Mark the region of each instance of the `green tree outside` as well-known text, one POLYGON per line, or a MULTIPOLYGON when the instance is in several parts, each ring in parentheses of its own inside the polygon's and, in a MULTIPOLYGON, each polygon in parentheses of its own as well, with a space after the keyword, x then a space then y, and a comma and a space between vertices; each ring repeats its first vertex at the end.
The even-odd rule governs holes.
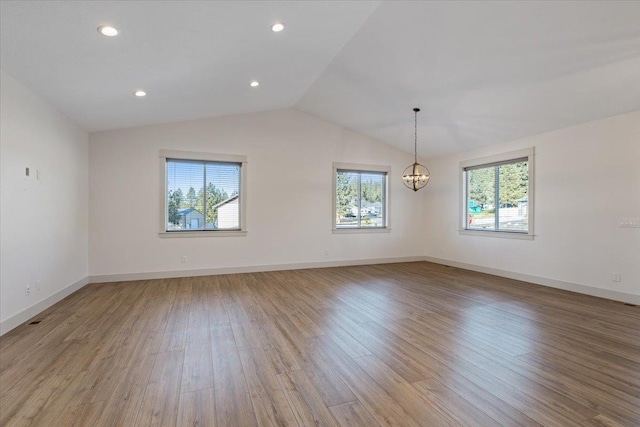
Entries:
POLYGON ((518 200, 527 195, 528 185, 528 166, 527 162, 520 162, 516 163, 508 164, 499 167, 500 179, 499 186, 500 205, 510 204, 517 207, 518 200))
POLYGON ((179 220, 178 210, 180 209, 183 202, 183 195, 182 191, 179 187, 177 190, 170 190, 168 194, 168 218, 169 222, 174 224, 178 224, 179 220))
POLYGON ((190 208, 194 209, 196 206, 198 198, 195 189, 192 187, 190 187, 187 193, 185 201, 185 208, 190 208))
POLYGON ((350 174, 346 172, 338 172, 336 175, 336 209, 338 218, 343 218, 351 215, 351 209, 357 196, 357 181, 350 176, 350 174))
MULTIPOLYGON (((224 191, 217 188, 210 182, 208 182, 206 190, 206 216, 205 220, 206 224, 217 224, 218 213, 214 206, 229 198, 228 194, 224 191)), ((195 209, 201 213, 204 213, 205 201, 205 196, 203 190, 201 189, 198 195, 195 209)))
POLYGON ((527 195, 528 189, 528 163, 525 161, 514 163, 469 170, 469 199, 477 205, 485 206, 492 205, 497 208, 502 205, 510 204, 517 207, 518 200, 527 195), (499 200, 496 202, 495 186, 497 178, 499 181, 499 200))
POLYGON ((474 169, 469 172, 469 198, 478 205, 484 206, 495 203, 495 179, 496 167, 487 167, 489 168, 474 169))
POLYGON ((362 181, 361 185, 362 199, 368 202, 373 203, 378 202, 382 202, 382 180, 376 180, 372 179, 370 180, 362 181))

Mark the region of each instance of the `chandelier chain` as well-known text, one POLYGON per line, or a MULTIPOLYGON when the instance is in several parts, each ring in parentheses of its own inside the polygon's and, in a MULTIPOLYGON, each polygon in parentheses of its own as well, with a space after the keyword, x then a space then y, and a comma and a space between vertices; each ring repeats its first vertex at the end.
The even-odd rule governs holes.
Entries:
POLYGON ((417 163, 417 114, 419 110, 418 109, 414 109, 414 163, 417 163))

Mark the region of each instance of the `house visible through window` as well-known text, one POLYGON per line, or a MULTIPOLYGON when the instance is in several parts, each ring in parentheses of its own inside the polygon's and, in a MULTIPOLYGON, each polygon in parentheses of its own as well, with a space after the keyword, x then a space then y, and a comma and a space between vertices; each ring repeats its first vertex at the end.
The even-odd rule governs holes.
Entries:
POLYGON ((465 162, 461 166, 463 177, 463 230, 478 231, 516 233, 532 235, 532 210, 533 202, 532 187, 533 161, 532 150, 525 150, 505 155, 465 162))
POLYGON ((362 170, 351 168, 334 167, 335 178, 334 196, 335 206, 334 229, 367 229, 384 228, 388 227, 387 210, 387 171, 382 168, 376 168, 372 170, 362 170))
POLYGON ((166 158, 166 165, 165 176, 166 180, 165 203, 165 232, 219 230, 241 230, 241 211, 240 206, 241 178, 242 162, 230 162, 166 158))

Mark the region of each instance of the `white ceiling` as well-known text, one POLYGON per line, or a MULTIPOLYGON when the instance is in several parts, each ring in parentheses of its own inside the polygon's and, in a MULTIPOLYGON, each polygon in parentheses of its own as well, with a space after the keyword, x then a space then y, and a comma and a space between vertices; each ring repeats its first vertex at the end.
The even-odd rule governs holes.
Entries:
POLYGON ((419 119, 419 154, 423 157, 444 155, 640 109, 640 2, 513 2, 327 1, 0 1, 0 67, 89 131, 96 131, 274 109, 295 107, 410 152, 413 148, 413 106, 422 107, 419 119), (116 26, 122 33, 113 39, 102 36, 95 29, 104 23, 116 26), (277 20, 287 24, 283 33, 272 33, 268 27, 277 20), (131 93, 141 87, 149 93, 145 99, 136 99, 131 93), (261 82, 257 90, 248 86, 253 78, 261 82))

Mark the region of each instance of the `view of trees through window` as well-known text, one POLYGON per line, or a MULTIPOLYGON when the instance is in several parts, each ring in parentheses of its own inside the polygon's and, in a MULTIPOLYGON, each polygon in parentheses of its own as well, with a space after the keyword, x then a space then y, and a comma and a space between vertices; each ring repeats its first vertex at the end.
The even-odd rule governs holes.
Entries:
POLYGON ((528 232, 528 188, 529 178, 528 161, 523 159, 504 164, 474 167, 466 169, 467 191, 466 197, 467 229, 524 232, 528 232))
POLYGON ((385 227, 386 223, 385 219, 386 173, 351 171, 338 170, 336 174, 336 228, 385 227))
POLYGON ((166 216, 167 220, 166 231, 194 230, 239 229, 239 217, 240 164, 181 160, 167 160, 166 216))

